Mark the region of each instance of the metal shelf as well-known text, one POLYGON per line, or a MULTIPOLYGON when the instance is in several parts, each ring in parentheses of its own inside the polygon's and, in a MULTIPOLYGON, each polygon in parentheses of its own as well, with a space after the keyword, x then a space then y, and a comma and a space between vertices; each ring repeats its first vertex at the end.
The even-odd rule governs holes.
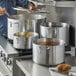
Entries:
MULTIPOLYGON (((76 1, 55 1, 53 2, 52 0, 51 2, 53 6, 60 7, 75 7, 76 3, 76 1)), ((47 3, 37 2, 37 5, 51 5, 51 4, 47 3)), ((36 3, 36 1, 31 1, 34 2, 36 3)))
POLYGON ((59 7, 75 7, 76 1, 56 1, 56 5, 54 6, 59 7))

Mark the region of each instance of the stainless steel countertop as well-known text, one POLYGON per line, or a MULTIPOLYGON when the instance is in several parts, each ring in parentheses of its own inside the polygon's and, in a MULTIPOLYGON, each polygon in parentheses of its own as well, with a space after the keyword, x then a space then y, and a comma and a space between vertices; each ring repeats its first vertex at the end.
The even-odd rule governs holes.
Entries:
MULTIPOLYGON (((33 59, 18 59, 20 60, 16 60, 16 63, 20 69, 24 72, 25 75, 26 73, 26 76, 51 76, 50 72, 49 71, 49 67, 47 67, 40 65, 36 64, 31 60, 33 59)), ((72 56, 70 56, 68 55, 65 59, 65 63, 67 63, 71 65, 72 65, 72 70, 76 71, 76 58, 72 56)), ((51 65, 50 67, 52 67, 51 65)), ((54 67, 55 67, 55 66, 54 65, 54 67)))
POLYGON ((22 60, 18 61, 17 59, 16 63, 21 70, 23 71, 26 76, 50 76, 50 73, 48 67, 41 66, 33 63, 33 61, 29 59, 25 60, 22 60))
POLYGON ((12 44, 10 44, 8 40, 7 40, 2 36, 0 36, 0 50, 4 50, 4 51, 8 56, 9 57, 17 57, 18 55, 17 49, 16 51, 12 46, 12 44))

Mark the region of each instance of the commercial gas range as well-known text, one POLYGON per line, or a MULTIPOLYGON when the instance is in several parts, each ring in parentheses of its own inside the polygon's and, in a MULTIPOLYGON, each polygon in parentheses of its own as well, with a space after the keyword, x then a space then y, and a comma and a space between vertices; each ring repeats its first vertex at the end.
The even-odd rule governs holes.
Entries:
POLYGON ((13 71, 12 73, 13 64, 13 60, 16 58, 21 57, 28 57, 26 56, 31 57, 32 55, 32 50, 18 50, 13 47, 13 43, 12 45, 8 38, 1 36, 0 37, 0 76, 12 76, 13 71))

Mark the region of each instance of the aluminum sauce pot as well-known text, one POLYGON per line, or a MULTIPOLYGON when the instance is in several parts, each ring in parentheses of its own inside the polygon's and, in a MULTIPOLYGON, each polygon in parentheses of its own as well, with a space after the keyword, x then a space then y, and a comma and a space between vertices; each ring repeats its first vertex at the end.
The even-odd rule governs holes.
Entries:
POLYGON ((32 22, 32 31, 35 32, 37 32, 40 36, 40 25, 43 24, 46 18, 46 14, 32 14, 31 16, 32 20, 31 24, 32 22))
POLYGON ((65 52, 65 44, 63 40, 60 40, 48 38, 40 38, 42 39, 37 39, 37 40, 33 42, 33 61, 38 64, 47 65, 56 65, 64 62, 65 52))
POLYGON ((29 32, 17 32, 19 33, 15 33, 14 36, 13 43, 13 47, 17 49, 32 49, 32 43, 34 39, 35 41, 35 38, 38 38, 38 34, 37 33, 29 32))
POLYGON ((44 38, 55 38, 63 40, 66 44, 67 46, 69 43, 69 24, 65 23, 60 23, 48 22, 47 24, 43 25, 40 26, 40 36, 44 38))
POLYGON ((8 38, 11 40, 13 40, 13 34, 17 32, 22 32, 23 30, 24 25, 25 27, 25 23, 24 18, 22 14, 18 14, 20 15, 10 15, 8 18, 8 27, 7 25, 8 30, 6 31, 8 31, 7 35, 8 33, 8 38))

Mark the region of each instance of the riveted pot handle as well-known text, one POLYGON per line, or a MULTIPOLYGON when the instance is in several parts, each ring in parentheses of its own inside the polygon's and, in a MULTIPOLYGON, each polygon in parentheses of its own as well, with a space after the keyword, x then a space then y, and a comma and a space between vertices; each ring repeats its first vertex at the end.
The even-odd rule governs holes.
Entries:
POLYGON ((39 53, 41 53, 41 46, 39 46, 39 53))
POLYGON ((49 54, 50 48, 48 47, 46 47, 46 64, 49 64, 49 54))
POLYGON ((52 32, 54 38, 58 37, 57 36, 57 29, 55 27, 53 30, 53 34, 52 32))
POLYGON ((10 23, 10 27, 12 27, 12 22, 8 22, 10 23))
POLYGON ((16 37, 17 45, 19 43, 19 39, 17 38, 16 37))
POLYGON ((51 49, 48 47, 46 47, 46 51, 49 51, 51 49))

